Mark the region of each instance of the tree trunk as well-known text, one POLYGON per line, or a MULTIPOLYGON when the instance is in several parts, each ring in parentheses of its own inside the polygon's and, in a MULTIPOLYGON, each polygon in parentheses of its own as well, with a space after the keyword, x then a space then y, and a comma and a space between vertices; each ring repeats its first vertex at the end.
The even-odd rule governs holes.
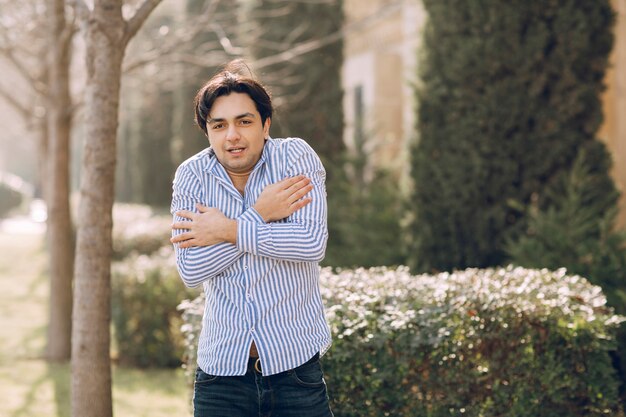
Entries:
POLYGON ((121 12, 122 0, 102 0, 95 3, 86 33, 87 63, 87 82, 85 102, 85 140, 80 191, 79 226, 77 236, 77 254, 75 274, 75 288, 72 355, 72 417, 112 417, 111 375, 110 360, 110 262, 112 247, 112 209, 114 197, 114 178, 116 159, 116 132, 118 124, 118 114, 121 67, 124 51, 122 44, 124 22, 121 12))
POLYGON ((47 180, 48 170, 48 151, 49 145, 48 122, 47 117, 43 118, 44 119, 35 118, 32 123, 37 133, 37 158, 38 162, 37 171, 37 182, 35 186, 35 197, 41 198, 47 202, 49 198, 48 195, 47 190, 49 183, 47 180))
POLYGON ((122 16, 123 0, 95 0, 93 8, 83 20, 86 25, 86 53, 87 83, 85 97, 85 140, 80 191, 81 195, 79 211, 72 338, 72 378, 71 408, 73 417, 112 417, 111 373, 109 348, 110 342, 110 264, 112 249, 112 210, 114 199, 116 152, 116 139, 123 55, 127 44, 160 0, 145 0, 127 23, 122 16))
POLYGON ((72 38, 68 33, 63 0, 48 0, 49 12, 50 39, 48 80, 49 88, 48 127, 49 138, 46 186, 46 193, 48 212, 47 229, 50 275, 49 323, 48 328, 46 357, 51 361, 66 361, 70 359, 71 345, 72 279, 73 274, 74 250, 69 198, 70 192, 70 150, 71 102, 69 86, 70 43, 72 38))

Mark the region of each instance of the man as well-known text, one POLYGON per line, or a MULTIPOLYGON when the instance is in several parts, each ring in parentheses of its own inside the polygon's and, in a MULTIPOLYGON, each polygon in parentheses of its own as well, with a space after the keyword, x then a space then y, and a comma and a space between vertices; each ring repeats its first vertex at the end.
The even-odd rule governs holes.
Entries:
POLYGON ((174 179, 172 209, 175 216, 172 241, 175 245, 178 270, 184 283, 191 287, 203 284, 206 300, 202 329, 198 345, 198 366, 194 388, 194 416, 295 416, 332 416, 319 359, 328 348, 331 341, 319 289, 319 262, 323 259, 328 235, 324 168, 312 148, 300 139, 270 139, 269 135, 272 113, 271 99, 264 87, 251 77, 245 76, 232 63, 207 82, 199 91, 195 100, 196 122, 208 137, 210 147, 181 164, 174 179))

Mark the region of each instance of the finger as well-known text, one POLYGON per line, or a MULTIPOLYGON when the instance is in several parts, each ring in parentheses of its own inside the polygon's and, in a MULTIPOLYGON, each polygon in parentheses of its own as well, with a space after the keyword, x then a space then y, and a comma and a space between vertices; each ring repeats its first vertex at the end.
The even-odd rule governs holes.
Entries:
POLYGON ((291 195, 288 200, 288 203, 291 204, 299 200, 307 194, 313 189, 313 185, 310 184, 296 191, 292 194, 291 195))
POLYGON ((289 192, 294 192, 302 188, 307 186, 311 182, 309 178, 304 176, 301 179, 289 187, 289 192))
POLYGON ((183 233, 172 237, 170 240, 173 243, 180 243, 180 242, 188 240, 192 238, 192 235, 189 233, 183 233))
POLYGON ((296 176, 287 178, 279 182, 281 185, 283 189, 287 189, 291 187, 303 179, 306 178, 304 175, 298 175, 296 176))
POLYGON ((191 229, 192 225, 192 222, 188 221, 179 221, 181 222, 176 222, 171 225, 172 229, 191 229))
POLYGON ((195 239, 189 239, 180 243, 179 246, 181 248, 189 248, 195 246, 196 246, 195 241, 195 239))
POLYGON ((194 219, 195 213, 192 212, 187 210, 180 210, 175 213, 177 216, 192 220, 194 219))
POLYGON ((207 212, 210 208, 199 203, 198 204, 197 202, 196 207, 199 211, 199 212, 203 213, 207 212))
POLYGON ((291 214, 299 210, 312 202, 312 198, 308 197, 297 201, 290 206, 291 214))

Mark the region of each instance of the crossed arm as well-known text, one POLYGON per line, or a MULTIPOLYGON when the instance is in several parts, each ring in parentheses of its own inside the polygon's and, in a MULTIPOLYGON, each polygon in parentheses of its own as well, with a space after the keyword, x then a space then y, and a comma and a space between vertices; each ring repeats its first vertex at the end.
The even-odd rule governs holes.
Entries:
POLYGON ((263 191, 253 206, 236 219, 229 219, 217 208, 206 207, 197 203, 201 199, 200 195, 186 187, 175 186, 173 207, 197 207, 198 213, 185 209, 176 211, 172 241, 176 249, 177 265, 180 276, 187 287, 196 287, 204 281, 217 276, 235 264, 246 252, 258 255, 293 261, 320 261, 325 251, 327 235, 325 216, 326 205, 323 184, 314 186, 306 175, 298 175, 267 186, 263 191), (322 206, 322 214, 315 214, 312 206, 322 206), (274 222, 290 216, 290 222, 281 223, 274 222))
MULTIPOLYGON (((188 210, 181 210, 174 214, 187 220, 174 222, 171 228, 186 231, 172 237, 170 242, 177 244, 179 248, 187 248, 199 246, 209 246, 224 242, 233 244, 237 244, 237 220, 227 218, 219 209, 203 206, 197 202, 196 207, 199 212, 195 213, 188 210)), ((253 207, 262 218, 265 223, 276 221, 287 217, 312 202, 311 197, 305 197, 313 188, 310 179, 303 175, 298 175, 267 186, 262 192, 253 207)))

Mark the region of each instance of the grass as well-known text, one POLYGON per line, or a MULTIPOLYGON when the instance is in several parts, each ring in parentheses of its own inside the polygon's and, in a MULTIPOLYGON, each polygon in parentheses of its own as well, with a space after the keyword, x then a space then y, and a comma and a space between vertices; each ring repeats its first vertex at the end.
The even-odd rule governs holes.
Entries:
MULTIPOLYGON (((39 232, 21 233, 4 230, 0 227, 0 399, 0 417, 70 417, 70 364, 50 364, 42 359, 45 344, 48 302, 48 281, 45 273, 46 259, 43 234, 39 232)), ((113 367, 113 399, 114 415, 125 417, 186 417, 190 415, 189 393, 181 370, 142 370, 113 367)))

